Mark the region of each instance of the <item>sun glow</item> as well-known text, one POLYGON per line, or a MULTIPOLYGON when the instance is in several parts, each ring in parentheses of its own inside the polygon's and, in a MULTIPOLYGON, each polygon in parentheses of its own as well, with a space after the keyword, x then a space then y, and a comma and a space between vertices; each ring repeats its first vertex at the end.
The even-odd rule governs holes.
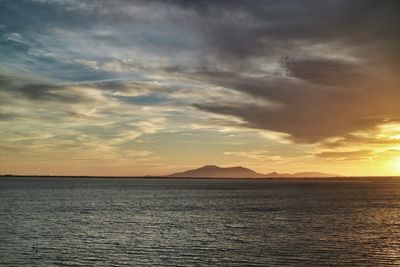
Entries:
POLYGON ((400 175, 400 156, 393 158, 390 163, 390 167, 393 174, 394 175, 400 175))

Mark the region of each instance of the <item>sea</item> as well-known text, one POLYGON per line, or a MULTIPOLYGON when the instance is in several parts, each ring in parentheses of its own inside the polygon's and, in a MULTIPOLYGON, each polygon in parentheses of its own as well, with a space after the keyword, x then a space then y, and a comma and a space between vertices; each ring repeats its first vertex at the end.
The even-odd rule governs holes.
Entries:
POLYGON ((182 179, 127 178, 3 177, 0 181, 0 266, 400 266, 400 178, 382 178, 311 180, 182 179))

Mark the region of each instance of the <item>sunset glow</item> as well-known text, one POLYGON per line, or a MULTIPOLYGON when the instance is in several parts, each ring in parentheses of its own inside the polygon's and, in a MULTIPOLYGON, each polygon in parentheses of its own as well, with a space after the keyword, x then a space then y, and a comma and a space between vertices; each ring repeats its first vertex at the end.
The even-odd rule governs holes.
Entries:
POLYGON ((391 160, 390 164, 391 162, 391 167, 393 171, 393 175, 397 175, 396 176, 400 175, 400 156, 396 157, 395 157, 391 160))
POLYGON ((23 1, 1 1, 0 7, 0 173, 5 174, 122 175, 163 175, 209 164, 224 166, 245 166, 262 173, 273 172, 287 173, 313 171, 355 176, 400 175, 400 60, 399 3, 395 1, 247 1, 230 3, 223 1, 85 1, 29 0, 23 1))

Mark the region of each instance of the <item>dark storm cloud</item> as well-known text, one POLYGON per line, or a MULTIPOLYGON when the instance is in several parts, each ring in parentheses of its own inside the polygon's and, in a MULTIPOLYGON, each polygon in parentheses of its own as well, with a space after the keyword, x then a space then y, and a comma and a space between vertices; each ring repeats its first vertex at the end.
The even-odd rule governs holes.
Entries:
MULTIPOLYGON (((399 1, 301 1, 268 1, 248 6, 244 3, 228 6, 224 11, 220 10, 223 19, 216 19, 212 27, 206 23, 205 32, 211 53, 216 53, 218 60, 225 62, 224 68, 230 68, 232 72, 204 71, 189 74, 210 83, 230 88, 274 102, 282 104, 280 109, 265 109, 248 105, 231 105, 222 103, 211 105, 200 104, 194 105, 199 109, 216 113, 233 115, 242 118, 247 126, 261 129, 274 130, 290 134, 293 140, 301 142, 317 142, 333 136, 343 136, 353 131, 369 129, 388 120, 400 121, 400 93, 398 89, 399 80, 396 73, 399 69, 399 46, 393 45, 400 42, 399 1), (287 76, 267 76, 255 78, 242 75, 243 68, 237 70, 238 61, 247 68, 252 68, 252 59, 259 59, 264 57, 266 61, 281 57, 280 61, 287 71, 287 76), (314 56, 312 50, 322 47, 322 52, 314 56), (344 59, 347 50, 351 56, 344 59)), ((218 8, 202 2, 189 7, 200 11, 209 10, 204 17, 209 20, 218 8)))
POLYGON ((400 32, 398 15, 400 11, 400 5, 398 1, 323 1, 310 0, 306 1, 173 1, 167 1, 189 10, 194 11, 198 19, 193 18, 192 23, 204 36, 211 51, 215 52, 222 59, 245 59, 285 52, 289 57, 291 52, 286 49, 295 48, 302 42, 306 44, 331 42, 367 46, 382 46, 388 48, 392 46, 388 41, 398 41, 400 32))
MULTIPOLYGON (((3 64, 47 76, 52 79, 69 82, 93 82, 109 79, 140 77, 156 72, 165 79, 176 78, 188 83, 202 83, 204 92, 215 86, 232 89, 253 97, 272 103, 271 107, 232 103, 226 94, 226 101, 215 103, 198 103, 193 105, 200 110, 221 114, 233 115, 242 119, 247 127, 285 132, 298 142, 318 142, 329 137, 346 136, 357 130, 366 130, 388 121, 400 121, 400 93, 398 89, 400 65, 400 2, 395 0, 375 1, 362 0, 248 1, 207 1, 203 0, 133 1, 122 0, 108 1, 99 0, 87 1, 26 0, 22 1, 4 1, 0 3, 0 47, 2 54, 3 64), (125 58, 132 59, 133 64, 121 66, 125 58), (121 68, 109 67, 108 62, 117 62, 121 68), (80 64, 76 60, 91 62, 90 64, 80 64)), ((41 83, 26 82, 18 85, 14 84, 7 92, 34 100, 49 100, 70 102, 89 101, 81 95, 67 94, 65 88, 41 83)), ((105 82, 97 85, 100 89, 115 90, 130 90, 121 82, 105 82)), ((157 103, 154 97, 139 100, 157 103)))
POLYGON ((16 1, 0 1, 0 8, 1 24, 6 26, 8 30, 15 32, 26 33, 32 36, 39 33, 45 33, 48 28, 56 27, 82 29, 82 27, 90 27, 94 23, 88 23, 92 20, 89 17, 85 16, 92 5, 93 5, 98 1, 87 1, 87 3, 76 1, 41 1, 20 0, 16 1))
POLYGON ((20 118, 21 116, 20 114, 12 112, 4 112, 0 111, 0 121, 10 121, 20 118))
POLYGON ((74 92, 69 89, 68 86, 61 85, 48 83, 35 83, 31 81, 6 75, 0 75, 0 93, 5 93, 12 98, 19 98, 21 97, 32 101, 55 102, 59 102, 64 104, 82 103, 86 103, 91 102, 94 100, 86 95, 85 95, 78 92, 74 92))
POLYGON ((293 140, 301 142, 315 142, 334 136, 342 136, 354 131, 370 129, 377 125, 388 121, 388 119, 400 120, 400 99, 397 87, 381 88, 379 84, 368 87, 351 89, 347 88, 332 87, 310 84, 306 82, 292 81, 270 78, 253 78, 245 77, 232 73, 217 76, 208 74, 203 79, 209 79, 211 83, 241 91, 272 102, 281 104, 274 108, 264 108, 251 105, 209 104, 197 104, 196 107, 202 110, 218 113, 237 116, 243 119, 248 127, 284 132, 290 134, 293 140))
POLYGON ((45 101, 59 102, 64 103, 78 103, 85 102, 92 99, 86 97, 79 94, 71 93, 65 89, 67 88, 61 86, 44 84, 24 84, 13 89, 13 93, 17 92, 22 95, 32 100, 45 101), (65 95, 65 90, 67 92, 65 95))
POLYGON ((359 136, 351 134, 347 134, 342 137, 338 140, 323 142, 322 145, 327 148, 332 149, 334 149, 342 147, 366 144, 373 145, 398 145, 399 141, 396 139, 385 137, 378 138, 371 136, 373 137, 367 136, 359 136))
POLYGON ((363 71, 363 65, 353 64, 337 60, 317 59, 306 59, 304 60, 294 60, 288 61, 285 65, 290 74, 295 77, 317 84, 337 86, 353 86, 362 81, 363 71))

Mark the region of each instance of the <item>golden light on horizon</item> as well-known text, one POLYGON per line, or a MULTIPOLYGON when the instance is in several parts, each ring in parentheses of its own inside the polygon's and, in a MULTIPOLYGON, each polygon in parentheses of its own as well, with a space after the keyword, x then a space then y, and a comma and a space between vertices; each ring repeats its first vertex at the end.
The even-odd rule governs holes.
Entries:
POLYGON ((215 4, 211 1, 191 1, 184 5, 178 1, 124 1, 119 4, 102 6, 104 0, 92 1, 27 0, 23 1, 2 1, 0 11, 0 173, 71 175, 161 175, 197 168, 204 165, 243 166, 265 173, 323 172, 349 176, 399 175, 400 139, 400 106, 398 45, 397 2, 385 1, 375 12, 376 3, 367 8, 342 1, 329 1, 329 18, 338 19, 338 23, 325 19, 325 4, 287 4, 282 0, 272 5, 263 3, 215 4), (216 19, 201 12, 207 5, 224 15, 216 19), (351 14, 348 21, 356 21, 350 28, 341 20, 351 14), (275 10, 294 20, 271 16, 275 10), (321 8, 321 17, 308 16, 321 8), (184 27, 180 24, 189 17, 191 21, 184 27), (126 11, 122 19, 112 16, 126 11), (61 20, 52 14, 64 12, 61 20), (373 15, 358 15, 372 11, 373 15))
POLYGON ((396 157, 394 157, 390 162, 390 168, 392 169, 393 175, 400 175, 400 156, 396 157))

